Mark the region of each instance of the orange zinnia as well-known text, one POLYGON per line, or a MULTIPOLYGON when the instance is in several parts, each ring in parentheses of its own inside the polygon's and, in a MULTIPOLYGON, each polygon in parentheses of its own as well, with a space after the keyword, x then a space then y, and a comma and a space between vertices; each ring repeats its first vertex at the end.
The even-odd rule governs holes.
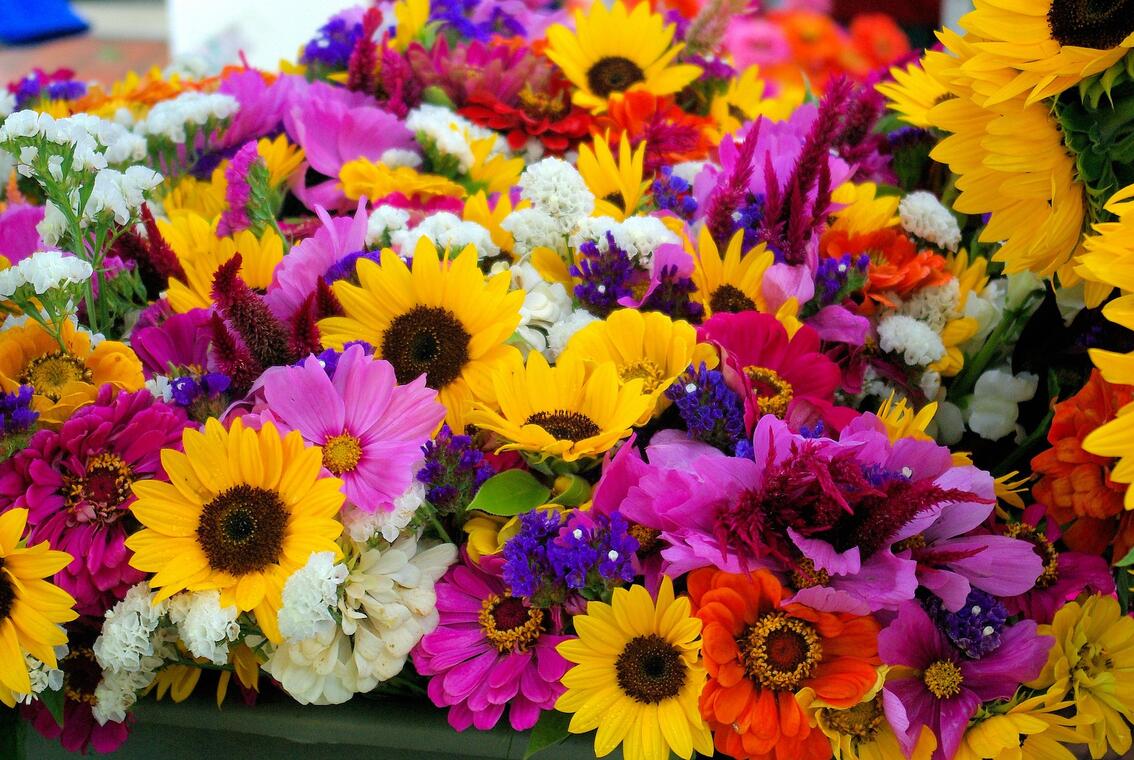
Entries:
POLYGON ((642 141, 646 142, 645 170, 647 175, 656 171, 661 165, 706 159, 712 147, 709 131, 713 123, 711 119, 688 114, 676 105, 672 97, 659 96, 644 90, 631 90, 624 93, 615 93, 610 96, 607 112, 597 118, 594 133, 598 135, 609 132, 607 136, 612 145, 617 146, 622 134, 626 134, 632 147, 637 147, 642 141))
POLYGON ((1119 409, 1134 400, 1134 386, 1107 383, 1096 368, 1076 395, 1056 405, 1048 437, 1051 447, 1032 459, 1032 470, 1041 477, 1033 487, 1034 500, 1049 507, 1049 512, 1064 528, 1063 540, 1072 550, 1101 555, 1114 543, 1114 559, 1121 559, 1134 543, 1134 513, 1124 510, 1124 495, 1128 485, 1114 482, 1110 476, 1116 459, 1089 453, 1083 449, 1082 441, 1089 433, 1114 419, 1119 409))
POLYGON ((863 305, 864 311, 872 311, 875 302, 888 306, 894 306, 886 296, 887 291, 903 296, 918 289, 947 283, 953 276, 944 257, 930 250, 918 250, 914 242, 898 228, 890 227, 862 234, 852 235, 845 230, 831 230, 822 238, 821 249, 823 255, 837 258, 846 253, 857 255, 865 252, 870 254, 871 259, 865 291, 867 299, 863 305))
POLYGON ((796 696, 804 689, 808 689, 839 710, 857 705, 876 682, 878 624, 872 617, 816 611, 799 604, 783 604, 789 593, 769 571, 737 576, 706 567, 689 575, 688 586, 696 616, 703 620, 703 656, 710 679, 700 697, 701 713, 713 731, 717 750, 739 759, 790 758, 822 760, 831 756, 831 746, 825 735, 812 727, 796 696))

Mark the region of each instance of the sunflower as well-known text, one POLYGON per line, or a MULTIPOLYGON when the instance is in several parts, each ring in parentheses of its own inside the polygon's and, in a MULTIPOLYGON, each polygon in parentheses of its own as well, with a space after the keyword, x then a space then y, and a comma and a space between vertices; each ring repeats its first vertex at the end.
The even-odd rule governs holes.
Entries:
POLYGON ((661 15, 652 13, 648 3, 638 3, 629 13, 622 0, 616 0, 609 10, 604 3, 594 3, 586 14, 576 9, 574 33, 561 24, 552 25, 547 32, 548 45, 546 54, 576 87, 573 102, 598 114, 606 109, 609 95, 638 86, 658 96, 677 93, 701 75, 701 68, 694 65, 672 63, 683 48, 683 44, 672 45, 675 29, 673 24, 667 24, 661 15))
POLYGON ((342 556, 335 540, 343 529, 335 517, 344 500, 339 478, 321 477, 322 449, 305 446, 299 433, 294 431, 283 437, 269 421, 258 431, 245 427, 238 417, 227 431, 216 418, 209 418, 203 432, 186 428, 182 438, 184 452, 164 448, 161 462, 171 481, 143 480, 132 485, 137 500, 130 509, 144 528, 125 542, 134 553, 130 565, 154 576, 149 580, 159 601, 181 591, 220 590, 222 606, 235 605, 239 611, 253 611, 262 633, 275 643, 280 640, 277 622, 284 582, 315 552, 327 551, 342 556))
POLYGON ((606 138, 597 135, 592 146, 580 145, 577 166, 579 172, 595 197, 593 216, 609 216, 620 222, 635 214, 649 185, 643 178, 646 147, 645 141, 641 142, 636 150, 632 150, 624 131, 620 140, 618 160, 614 157, 606 138))
POLYGON ((59 426, 80 407, 93 402, 102 386, 108 384, 125 391, 138 391, 145 385, 141 362, 131 349, 121 342, 104 340, 92 349, 90 333, 65 320, 61 332, 62 346, 39 324, 31 322, 5 329, 0 345, 0 390, 6 393, 16 392, 20 385, 30 385, 34 390, 32 409, 40 414, 40 422, 51 427, 59 426))
POLYGON ((300 147, 290 143, 284 133, 273 139, 261 138, 257 144, 257 152, 264 161, 269 173, 269 183, 274 188, 282 186, 295 172, 305 159, 305 151, 300 147))
POLYGON ((344 194, 354 201, 364 196, 372 200, 377 200, 396 193, 423 202, 438 197, 464 198, 467 193, 464 187, 440 175, 423 174, 408 166, 390 167, 383 163, 375 163, 363 157, 344 164, 339 174, 344 194))
POLYGON ((686 238, 686 248, 694 258, 694 269, 692 279, 697 289, 692 298, 704 306, 704 319, 710 318, 714 313, 764 309, 766 305, 761 289, 764 272, 774 263, 774 255, 762 243, 742 255, 743 230, 738 230, 730 240, 723 256, 706 225, 702 225, 696 250, 686 238))
POLYGON ((377 347, 377 355, 392 363, 399 383, 407 383, 424 373, 428 386, 437 390, 452 430, 463 431, 463 418, 474 400, 489 402, 493 396, 492 374, 520 354, 505 343, 519 324, 524 291, 509 291, 510 274, 503 272, 486 279, 478 267, 476 249, 469 245, 452 260, 441 257, 433 242, 423 236, 414 251, 411 270, 393 250, 383 249, 380 263, 361 259, 357 266, 358 286, 342 279, 332 286, 343 308, 345 316, 325 318, 318 324, 325 345, 339 350, 348 341, 363 340, 377 347))
POLYGON ((1120 190, 1108 199, 1104 205, 1104 210, 1114 216, 1115 220, 1093 225, 1094 234, 1085 239, 1082 253, 1078 258, 1076 273, 1088 281, 1085 296, 1087 306, 1094 307, 1100 304, 1116 287, 1127 293, 1134 292, 1134 211, 1134 184, 1120 190))
POLYGON ((515 241, 513 235, 501 226, 501 222, 515 210, 530 206, 530 201, 522 200, 514 206, 508 194, 503 192, 496 197, 494 205, 490 205, 487 194, 483 190, 465 199, 462 215, 462 220, 475 222, 488 230, 493 241, 501 250, 511 256, 515 241))
POLYGON ((189 212, 209 220, 216 219, 227 207, 225 165, 216 166, 208 182, 189 176, 181 177, 164 196, 162 204, 167 216, 173 218, 180 212, 189 212))
POLYGON ((943 100, 951 97, 948 88, 926 71, 921 62, 915 62, 904 68, 894 67, 889 70, 891 80, 880 83, 874 88, 888 99, 888 108, 898 114, 902 121, 913 126, 924 128, 934 126, 930 119, 929 114, 932 108, 943 100))
POLYGON ((605 320, 593 322, 572 336, 560 358, 579 358, 592 368, 607 362, 615 364, 620 382, 625 383, 635 379, 643 380, 642 391, 653 400, 636 424, 645 424, 654 414, 663 411, 670 403, 663 393, 690 366, 705 364, 711 369, 717 365, 717 353, 709 344, 697 342, 696 329, 686 321, 676 321, 661 312, 641 312, 632 308, 613 311, 605 320))
POLYGON ((210 222, 194 212, 175 213, 169 221, 158 221, 159 231, 177 256, 186 275, 186 281, 170 278, 167 296, 171 307, 181 314, 196 308, 209 309, 214 302, 211 295, 214 275, 217 269, 239 252, 243 258, 239 275, 250 288, 263 292, 271 284, 274 272, 284 255, 283 239, 270 227, 259 237, 249 230, 243 230, 232 236, 217 237, 217 218, 210 222))
POLYGON ((524 159, 520 157, 509 158, 506 152, 493 151, 500 139, 496 134, 488 137, 468 140, 473 159, 468 174, 472 183, 490 193, 506 194, 517 183, 524 168, 524 159))
POLYGON ((45 580, 68 565, 73 559, 68 553, 50 550, 47 541, 28 547, 19 545, 26 527, 28 509, 11 509, 0 516, 0 702, 10 708, 15 706, 18 697, 33 692, 24 653, 29 654, 53 669, 57 667, 54 647, 66 643, 67 637, 61 624, 77 617, 73 609, 75 601, 69 594, 45 580))
POLYGON ((725 90, 713 96, 708 113, 715 125, 711 132, 714 144, 719 142, 726 135, 735 133, 746 123, 762 116, 773 121, 786 121, 803 102, 807 91, 800 87, 780 86, 772 96, 766 92, 766 83, 757 65, 750 65, 739 74, 729 79, 725 90))
POLYGON ((596 756, 604 756, 621 744, 625 760, 665 760, 672 753, 689 759, 695 750, 706 757, 713 754, 712 736, 698 713, 697 703, 705 681, 705 671, 699 662, 701 622, 692 616, 688 598, 675 598, 671 579, 664 576, 655 602, 643 586, 615 589, 611 604, 589 601, 586 614, 573 618, 579 637, 559 644, 557 651, 574 665, 561 679, 567 690, 557 701, 556 710, 573 713, 568 730, 573 733, 584 733, 597 728, 594 747, 596 756))
POLYGON ((630 435, 630 428, 652 408, 653 398, 644 393, 644 379, 636 378, 621 382, 616 364, 612 361, 599 364, 589 371, 581 357, 563 355, 552 369, 541 354, 532 351, 525 366, 516 358, 507 366, 497 369, 492 377, 499 413, 479 403, 468 416, 469 423, 496 433, 506 441, 498 450, 517 450, 574 461, 582 457, 597 456, 607 451, 620 440, 630 435))
POLYGON ((879 195, 877 184, 868 182, 856 184, 848 182, 839 186, 832 194, 832 203, 841 208, 833 213, 834 221, 828 229, 826 234, 842 232, 849 236, 854 236, 885 228, 897 227, 902 222, 898 213, 900 197, 893 195, 879 195))

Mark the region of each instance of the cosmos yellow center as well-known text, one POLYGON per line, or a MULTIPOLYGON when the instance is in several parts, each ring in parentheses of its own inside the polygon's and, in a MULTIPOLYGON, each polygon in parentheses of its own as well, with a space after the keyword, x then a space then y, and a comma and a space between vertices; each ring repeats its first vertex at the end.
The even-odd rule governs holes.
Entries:
POLYGON ((558 440, 569 440, 573 442, 578 442, 601 433, 599 426, 587 416, 578 412, 563 410, 554 411, 542 411, 534 413, 525 420, 524 425, 533 424, 541 427, 558 440))
POLYGON ((20 384, 27 384, 32 386, 37 394, 45 396, 54 402, 59 401, 67 384, 74 382, 92 383, 92 373, 77 357, 62 351, 56 352, 37 357, 29 361, 19 379, 20 384))
POLYGON ((345 432, 324 441, 322 458, 324 467, 336 476, 353 471, 361 459, 362 449, 359 439, 345 432))
POLYGON ((1059 554, 1052 544, 1050 540, 1033 526, 1025 523, 1015 523, 1007 526, 1006 535, 1031 543, 1043 561, 1043 570, 1036 581, 1036 588, 1050 588, 1059 579, 1059 554))
POLYGON ((1052 0, 1047 17, 1052 38, 1063 45, 1092 48, 1105 50, 1119 45, 1134 29, 1134 3, 1129 0, 1052 0))
POLYGON ((16 594, 14 586, 8 576, 8 572, 4 568, 4 560, 0 556, 0 623, 7 619, 15 602, 16 594))
POLYGON ((712 293, 709 303, 710 308, 713 313, 735 313, 756 310, 757 306, 754 301, 733 285, 727 284, 722 284, 712 293))
POLYGON ((931 693, 940 700, 955 696, 960 693, 964 678, 962 673, 958 666, 949 660, 939 660, 930 665, 923 673, 923 681, 931 693))
POLYGON ((625 383, 635 379, 643 379, 642 392, 648 395, 656 390, 663 378, 662 370, 653 362, 648 359, 641 359, 620 367, 619 372, 620 379, 625 383))
POLYGON ((749 366, 744 368, 744 372, 751 382, 755 393, 758 398, 761 414, 772 414, 782 419, 794 395, 793 386, 773 369, 757 366, 749 366))
POLYGON ((635 637, 627 642, 615 663, 617 683, 624 693, 636 701, 646 704, 655 704, 676 696, 685 684, 687 677, 687 668, 679 650, 675 646, 656 634, 635 637))
POLYGON ((660 536, 660 531, 637 523, 631 523, 628 528, 628 532, 638 543, 638 552, 645 554, 653 551, 658 548, 660 536))
POLYGON ((634 62, 624 57, 618 56, 610 56, 601 58, 591 66, 587 73, 587 79, 590 90, 595 94, 601 97, 606 97, 611 93, 625 91, 635 84, 644 81, 645 77, 642 69, 634 62))
POLYGON ((66 479, 64 489, 65 503, 78 521, 83 522, 95 520, 106 523, 115 521, 123 513, 117 508, 131 496, 131 485, 134 479, 131 467, 121 457, 109 452, 102 452, 88 459, 84 475, 66 479))
POLYGON ((280 561, 289 514, 286 507, 276 492, 240 483, 221 493, 203 506, 196 533, 197 540, 212 569, 238 576, 261 571, 280 561))
POLYGON ((792 618, 781 612, 773 612, 764 615, 742 635, 738 641, 742 661, 749 676, 766 688, 777 690, 796 690, 805 679, 809 678, 822 658, 822 648, 818 634, 810 624, 802 620, 792 618))
POLYGON ((478 617, 478 621, 487 639, 502 653, 525 651, 541 636, 544 614, 542 609, 526 607, 520 598, 492 594, 484 601, 478 617))
POLYGON ((864 702, 844 710, 824 709, 824 715, 829 726, 844 735, 852 737, 860 742, 866 742, 873 739, 882 725, 884 717, 880 701, 877 697, 869 701, 864 702))
POLYGON ((522 109, 530 116, 537 118, 546 117, 554 120, 566 115, 568 108, 565 97, 561 93, 554 96, 534 91, 530 84, 526 84, 523 89, 519 92, 518 97, 522 109))

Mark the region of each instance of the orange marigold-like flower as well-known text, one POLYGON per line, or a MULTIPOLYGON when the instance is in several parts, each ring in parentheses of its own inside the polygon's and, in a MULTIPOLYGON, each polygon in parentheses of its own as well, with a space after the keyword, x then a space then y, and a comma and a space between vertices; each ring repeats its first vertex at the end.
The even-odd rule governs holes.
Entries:
POLYGON ((1088 453, 1081 444, 1088 434, 1115 418, 1119 409, 1134 400, 1134 386, 1107 383, 1096 368, 1077 395, 1055 405, 1053 421, 1047 436, 1052 447, 1032 458, 1032 469, 1040 478, 1033 488, 1034 500, 1048 506, 1049 512, 1064 528, 1063 540, 1073 550, 1094 554, 1104 554, 1109 545, 1114 544, 1113 558, 1121 559, 1134 543, 1134 513, 1123 509, 1126 484, 1114 482, 1110 476, 1116 459, 1088 453))
POLYGON ((945 257, 930 250, 919 250, 912 240, 898 228, 891 227, 853 236, 845 230, 831 230, 823 238, 821 248, 822 254, 832 257, 839 257, 847 253, 858 255, 866 251, 871 259, 865 291, 867 298, 863 310, 872 311, 874 302, 889 306, 896 306, 887 298, 888 291, 902 296, 923 287, 945 284, 953 277, 945 257))
POLYGON ((627 134, 631 146, 636 148, 641 142, 646 141, 645 171, 647 175, 656 171, 661 165, 706 159, 713 145, 709 135, 713 120, 687 113, 676 105, 672 97, 659 96, 644 90, 631 90, 624 93, 613 93, 609 100, 607 112, 596 119, 595 134, 610 132, 607 136, 612 145, 617 146, 622 134, 627 134))
POLYGON ((700 697, 701 713, 713 731, 717 750, 733 757, 749 760, 780 758, 820 760, 831 757, 831 746, 824 733, 812 727, 796 696, 806 688, 838 709, 855 706, 877 682, 877 637, 880 627, 872 617, 816 611, 802 605, 782 602, 791 593, 767 570, 740 576, 705 567, 689 575, 688 585, 696 616, 703 620, 703 656, 710 679, 700 697))

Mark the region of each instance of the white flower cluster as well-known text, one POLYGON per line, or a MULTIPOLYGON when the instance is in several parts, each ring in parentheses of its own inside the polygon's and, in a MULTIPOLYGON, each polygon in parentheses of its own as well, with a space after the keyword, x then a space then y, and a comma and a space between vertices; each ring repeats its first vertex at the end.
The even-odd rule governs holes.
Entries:
POLYGON ((600 251, 606 251, 609 246, 608 233, 618 247, 627 253, 629 258, 640 267, 649 269, 655 249, 664 244, 677 244, 681 240, 660 219, 650 216, 632 216, 621 222, 606 216, 585 218, 571 236, 569 241, 572 248, 577 248, 584 242, 593 241, 600 251))
MULTIPOLYGON (((558 231, 559 239, 568 236, 594 209, 594 196, 577 170, 568 162, 555 158, 547 158, 528 166, 520 176, 521 197, 531 202, 533 210, 542 213, 551 219, 558 231)), ((505 226, 510 231, 515 232, 511 227, 505 226)))
POLYGON ((377 248, 391 243, 391 239, 394 234, 407 228, 409 220, 409 213, 402 209, 388 205, 380 205, 373 209, 368 218, 366 236, 366 244, 369 249, 377 248))
POLYGON ((899 203, 899 211, 902 227, 911 234, 948 251, 956 251, 961 239, 961 231, 955 217, 932 193, 925 191, 915 191, 905 196, 899 203))
POLYGON ((969 428, 983 438, 995 441, 1015 432, 1018 441, 1023 434, 1023 429, 1017 422, 1019 410, 1018 405, 1033 398, 1037 390, 1039 379, 1037 375, 1026 372, 1014 374, 1006 367, 984 371, 973 388, 973 395, 964 413, 969 428))
POLYGON ((220 593, 215 590, 196 592, 186 592, 175 595, 169 602, 170 621, 176 626, 181 641, 194 656, 208 659, 216 665, 224 665, 228 660, 228 645, 239 637, 240 628, 237 622, 238 612, 235 606, 220 607, 220 593))
POLYGON ((548 283, 530 263, 522 261, 509 265, 501 263, 493 266, 492 274, 507 269, 511 272, 511 289, 524 291, 525 299, 520 310, 521 320, 516 332, 524 344, 517 346, 526 354, 531 350, 543 353, 548 350, 548 335, 554 326, 568 319, 573 311, 573 302, 565 287, 560 283, 548 283))
POLYGON ((415 151, 397 148, 391 148, 384 151, 379 158, 380 162, 390 167, 395 168, 405 166, 405 167, 416 168, 423 163, 422 157, 415 151))
POLYGON ((145 381, 144 387, 148 391, 157 399, 166 403, 172 403, 172 387, 170 378, 165 375, 155 374, 145 381))
POLYGON ((211 121, 219 121, 227 119, 234 115, 239 108, 239 102, 234 98, 226 94, 189 91, 183 93, 172 99, 159 102, 153 106, 143 121, 138 124, 136 128, 139 134, 163 138, 175 144, 183 144, 187 141, 186 125, 204 126, 211 121))
POLYGON ((539 246, 558 250, 564 241, 564 233, 557 221, 546 212, 529 207, 514 211, 502 220, 501 227, 514 236, 513 252, 518 256, 526 256, 539 246))
POLYGON ((166 602, 154 603, 154 595, 144 580, 130 589, 123 600, 106 613, 101 633, 93 645, 94 656, 103 671, 102 678, 95 691, 94 718, 101 725, 109 721, 120 722, 125 720, 126 712, 135 702, 139 691, 149 686, 168 653, 172 637, 161 625, 163 617, 169 609, 166 602))
POLYGON ((41 141, 62 147, 59 153, 52 149, 49 159, 49 171, 56 180, 61 180, 63 155, 70 155, 72 172, 99 171, 108 165, 141 160, 146 156, 146 141, 120 124, 87 114, 79 114, 56 120, 50 114, 24 110, 9 115, 0 126, 0 143, 13 142, 21 147, 17 167, 21 174, 32 176, 31 164, 39 157, 40 146, 27 143, 41 141))
MULTIPOLYGON (((145 201, 145 194, 162 183, 162 175, 142 165, 133 165, 123 171, 107 168, 98 171, 94 179, 94 186, 81 212, 80 222, 83 228, 110 219, 120 225, 128 224, 145 201)), ((68 218, 51 200, 45 204, 45 217, 37 226, 37 231, 43 240, 50 245, 56 245, 67 231, 68 218)), ((73 211, 77 213, 80 200, 78 189, 71 192, 68 200, 73 211)))
POLYGON ((464 220, 450 212, 438 212, 427 217, 413 229, 397 231, 391 235, 391 240, 405 256, 411 255, 422 237, 432 240, 439 250, 450 249, 454 256, 469 245, 474 245, 480 258, 488 258, 500 255, 500 249, 492 240, 490 232, 478 223, 464 220))
POLYGON ((589 324, 600 319, 584 309, 578 309, 565 319, 554 324, 548 332, 548 345, 546 353, 549 359, 554 359, 565 349, 568 342, 574 334, 589 324))
POLYGON ((318 552, 311 555, 305 565, 290 576, 286 582, 282 594, 282 605, 278 615, 280 633, 287 640, 303 640, 316 635, 328 623, 335 624, 331 611, 338 603, 338 588, 346 578, 347 570, 345 565, 335 563, 332 552, 318 552))
MULTIPOLYGON (((25 694, 16 694, 17 701, 24 704, 32 704, 44 691, 59 691, 63 688, 64 674, 62 670, 57 667, 53 668, 49 667, 43 662, 29 654, 25 654, 24 658, 31 685, 31 691, 25 694)), ((57 663, 65 657, 68 651, 67 644, 54 646, 54 653, 57 663)))
POLYGON ((945 354, 945 347, 938 333, 925 323, 906 315, 898 314, 891 314, 880 321, 877 328, 879 344, 883 351, 901 354, 904 361, 911 366, 925 366, 942 358, 945 354))
MULTIPOLYGON (((425 485, 415 479, 403 494, 395 499, 390 510, 380 508, 371 512, 363 511, 349 504, 345 506, 340 515, 347 533, 355 542, 364 543, 378 536, 391 543, 395 541, 409 524, 425 500, 425 485)), ((421 466, 421 461, 410 468, 410 472, 417 472, 421 466)))
MULTIPOLYGON (((408 113, 405 123, 406 127, 416 135, 431 142, 440 154, 456 158, 461 172, 468 172, 475 161, 470 142, 477 139, 496 138, 496 133, 478 125, 462 117, 445 107, 429 104, 423 104, 408 113)), ((500 144, 498 139, 493 151, 500 144)))
POLYGON ((126 720, 127 713, 136 702, 138 693, 148 687, 153 680, 154 673, 146 671, 106 671, 96 687, 94 693, 95 700, 92 706, 92 715, 99 725, 104 725, 108 722, 122 722, 126 720))
POLYGON ((956 278, 951 278, 946 284, 923 287, 903 301, 891 295, 891 299, 900 303, 896 313, 914 318, 926 324, 934 331, 940 333, 948 322, 962 315, 957 309, 960 300, 959 283, 956 278))
POLYGON ((49 290, 73 284, 83 284, 91 277, 93 270, 89 263, 81 259, 55 251, 39 251, 24 259, 15 265, 0 272, 0 298, 11 298, 23 285, 30 285, 36 295, 43 295, 49 290))

